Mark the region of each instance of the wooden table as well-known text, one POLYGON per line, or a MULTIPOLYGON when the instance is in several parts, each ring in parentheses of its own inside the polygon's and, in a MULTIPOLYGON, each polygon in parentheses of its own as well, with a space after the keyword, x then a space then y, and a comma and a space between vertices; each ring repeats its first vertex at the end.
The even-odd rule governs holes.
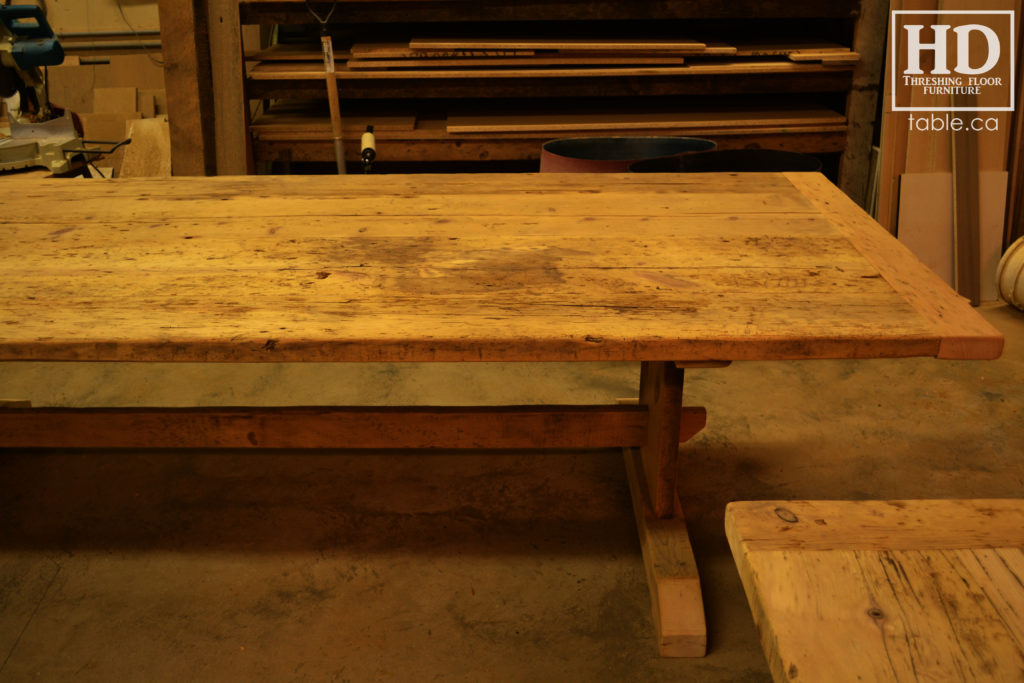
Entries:
POLYGON ((703 408, 681 408, 684 367, 720 366, 736 360, 933 356, 984 360, 999 356, 1003 337, 894 239, 819 174, 500 175, 192 178, 66 182, 4 178, 0 360, 289 362, 296 361, 642 361, 638 405, 525 407, 387 408, 6 409, 0 412, 0 447, 352 447, 625 448, 661 651, 676 656, 704 654, 705 632, 699 584, 676 493, 678 445, 705 426, 703 408))
POLYGON ((1021 681, 1024 668, 1024 500, 820 501, 765 501, 729 503, 726 512, 726 530, 775 681, 989 681, 1021 681))

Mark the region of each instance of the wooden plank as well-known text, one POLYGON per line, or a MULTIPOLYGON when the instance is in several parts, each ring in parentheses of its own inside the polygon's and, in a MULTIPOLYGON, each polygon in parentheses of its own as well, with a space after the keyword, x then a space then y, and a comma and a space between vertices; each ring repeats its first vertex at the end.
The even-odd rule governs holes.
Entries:
MULTIPOLYGON (((637 66, 625 65, 618 67, 545 68, 527 69, 424 69, 412 71, 374 71, 338 69, 338 80, 398 79, 409 80, 419 79, 544 78, 586 78, 612 76, 707 76, 769 74, 813 74, 845 67, 828 67, 815 63, 801 63, 778 61, 737 61, 691 64, 679 67, 665 66, 637 66)), ((249 68, 249 78, 258 81, 273 81, 316 80, 322 70, 313 65, 304 63, 256 63, 249 68)))
MULTIPOLYGON (((972 305, 978 306, 981 300, 980 267, 980 224, 978 145, 977 135, 966 131, 952 131, 953 195, 954 277, 957 291, 968 298, 972 305)), ((952 106, 959 108, 972 108, 978 103, 975 95, 953 95, 952 106)))
MULTIPOLYGON (((921 130, 920 124, 910 126, 910 114, 901 114, 899 121, 908 128, 905 169, 910 173, 939 173, 952 171, 952 139, 950 131, 933 131, 927 128, 921 130)), ((909 104, 914 107, 938 109, 951 106, 949 96, 927 93, 919 88, 912 91, 909 104)), ((936 23, 940 5, 947 4, 946 0, 919 0, 913 3, 906 0, 908 6, 928 14, 919 15, 921 23, 928 25, 936 23)), ((934 66, 934 54, 925 50, 922 54, 922 68, 931 71, 934 66)), ((908 104, 904 95, 903 105, 908 104)))
POLYGON ((849 51, 808 51, 793 51, 787 55, 790 60, 798 62, 817 61, 827 64, 854 64, 860 61, 860 53, 849 51))
POLYGON ((202 115, 212 111, 213 102, 208 49, 207 17, 204 9, 197 12, 195 0, 159 0, 160 23, 163 28, 161 35, 163 47, 164 75, 166 86, 166 105, 170 128, 172 157, 172 172, 179 176, 205 176, 216 172, 214 128, 211 117, 202 115))
MULTIPOLYGON (((300 111, 290 111, 278 112, 273 110, 256 119, 250 127, 253 134, 261 136, 276 136, 280 139, 285 139, 313 135, 328 139, 331 133, 331 124, 328 115, 318 109, 304 113, 300 111)), ((376 133, 412 132, 416 127, 416 115, 375 115, 367 113, 350 113, 342 120, 344 133, 348 136, 360 137, 368 125, 373 125, 376 133)))
POLYGON ((773 501, 730 503, 726 510, 726 530, 775 681, 806 680, 852 681, 861 680, 1014 680, 1024 668, 1024 617, 1017 608, 1024 600, 1024 500, 937 501, 773 501))
POLYGON ((981 302, 1000 300, 996 276, 1000 259, 1004 251, 1002 245, 1004 230, 1005 203, 1007 199, 1008 175, 1007 171, 981 171, 979 175, 980 285, 981 302))
POLYGON ((815 174, 794 174, 786 173, 787 177, 830 218, 831 222, 848 237, 856 248, 877 267, 884 278, 913 305, 918 312, 929 320, 942 338, 937 356, 941 358, 959 358, 990 359, 1000 356, 1003 345, 1002 335, 986 321, 971 310, 969 302, 957 296, 939 277, 923 266, 911 252, 897 243, 858 207, 843 196, 835 195, 833 186, 822 176, 815 174))
POLYGON ((825 53, 829 52, 844 53, 849 52, 851 48, 833 42, 808 39, 803 40, 795 38, 782 38, 771 40, 759 39, 755 41, 746 40, 730 41, 731 45, 736 48, 735 55, 739 57, 782 56, 787 56, 795 53, 806 52, 825 53))
POLYGON ((846 123, 843 116, 823 107, 793 109, 771 108, 728 110, 714 110, 700 109, 683 111, 645 112, 583 111, 553 114, 501 114, 449 115, 447 122, 448 133, 520 132, 543 131, 604 130, 648 128, 671 128, 675 129, 744 127, 750 130, 763 126, 838 125, 846 123))
POLYGON ((978 500, 822 501, 759 501, 730 503, 726 510, 732 536, 741 542, 747 552, 774 551, 860 550, 971 549, 1024 546, 1024 501, 1017 499, 984 499, 978 500))
POLYGON ((165 118, 158 119, 143 119, 131 122, 129 126, 129 136, 133 142, 126 147, 120 170, 120 177, 171 177, 171 155, 169 126, 165 118))
MULTIPOLYGON (((724 5, 713 0, 673 0, 652 6, 640 5, 630 0, 608 0, 588 10, 598 19, 689 18, 776 18, 822 17, 841 19, 848 19, 857 7, 856 2, 845 0, 825 5, 818 0, 743 0, 724 5)), ((484 8, 477 3, 462 1, 453 3, 453 7, 434 7, 436 0, 413 0, 413 5, 424 5, 428 17, 438 20, 438 15, 454 20, 468 20, 467 14, 486 18, 500 10, 496 19, 511 18, 507 11, 525 7, 529 17, 549 9, 539 17, 546 19, 565 19, 565 7, 547 2, 524 2, 520 0, 506 0, 488 3, 484 8)), ((300 0, 240 0, 241 5, 250 7, 253 11, 274 14, 273 5, 295 6, 297 18, 305 8, 300 0)), ((400 0, 352 0, 348 3, 354 11, 362 5, 397 5, 399 12, 408 12, 411 7, 400 0)), ((510 16, 523 16, 518 13, 510 16)))
POLYGON ((738 50, 735 46, 720 42, 708 41, 702 54, 705 56, 737 56, 738 50))
POLYGON ((216 148, 217 175, 242 175, 250 172, 252 163, 247 133, 248 111, 244 85, 243 51, 240 20, 237 0, 207 0, 210 61, 212 69, 213 112, 216 148))
MULTIPOLYGON (((488 99, 549 97, 553 88, 564 98, 579 97, 717 95, 727 92, 772 93, 778 96, 844 91, 849 89, 852 71, 846 66, 828 67, 818 64, 785 63, 801 72, 764 70, 746 73, 739 69, 726 69, 724 74, 712 74, 702 70, 716 65, 690 65, 680 68, 699 69, 684 72, 694 78, 658 73, 637 77, 613 73, 596 78, 567 75, 551 79, 514 78, 498 77, 483 82, 466 78, 445 78, 441 75, 420 79, 378 77, 391 73, 351 71, 347 74, 364 74, 359 78, 345 77, 345 91, 348 99, 421 98, 433 102, 443 98, 481 98, 488 99)), ((320 93, 311 80, 302 78, 287 80, 273 79, 249 79, 246 84, 251 97, 261 99, 318 98, 320 93)), ((429 74, 437 74, 438 70, 422 70, 429 74)))
POLYGON ((360 448, 579 448, 636 447, 645 443, 647 409, 634 406, 505 406, 501 407, 434 407, 140 408, 5 408, 0 414, 0 448, 360 448))
MULTIPOLYGON (((452 151, 458 152, 472 134, 474 140, 492 144, 495 150, 489 158, 501 158, 501 146, 512 139, 537 141, 523 148, 532 152, 532 158, 538 158, 541 144, 550 139, 545 130, 519 132, 497 131, 483 136, 479 133, 449 133, 447 126, 453 119, 424 119, 418 122, 413 115, 398 116, 388 113, 375 114, 370 110, 363 109, 349 115, 344 122, 346 137, 362 135, 367 124, 373 124, 376 130, 387 133, 377 141, 384 145, 398 141, 459 140, 461 146, 452 151)), ((809 123, 818 117, 814 110, 809 111, 805 122, 798 125, 777 123, 771 125, 729 126, 726 120, 722 126, 709 125, 699 131, 699 135, 716 135, 720 148, 729 148, 731 137, 776 135, 790 139, 758 146, 813 152, 839 151, 846 125, 841 116, 821 109, 821 123, 809 123)), ((250 130, 258 140, 282 140, 295 141, 329 139, 330 124, 323 107, 303 108, 276 107, 253 120, 250 130)), ((693 128, 684 125, 672 128, 643 127, 639 122, 632 128, 615 128, 631 134, 693 134, 693 128)), ((466 120, 456 112, 453 117, 457 126, 466 120)), ((708 116, 726 116, 730 115, 711 112, 708 116)), ((604 115, 597 114, 596 120, 604 120, 604 115)), ((742 142, 737 146, 744 147, 748 143, 742 142)), ((495 116, 498 122, 505 117, 495 116)), ((519 121, 518 117, 507 120, 519 121)))
MULTIPOLYGON (((479 136, 416 135, 400 133, 378 138, 378 158, 394 161, 476 161, 481 159, 527 161, 538 161, 541 147, 551 136, 540 133, 479 136)), ((820 153, 841 152, 845 143, 845 126, 826 130, 812 130, 796 135, 789 129, 703 129, 700 134, 714 137, 719 143, 719 149, 741 149, 755 147, 782 149, 806 153, 820 153)), ((293 136, 275 132, 271 134, 255 136, 254 142, 256 158, 260 161, 332 161, 334 149, 320 140, 301 134, 293 136)), ((673 134, 672 129, 648 130, 619 131, 626 135, 683 134, 684 130, 673 134)), ((353 162, 358 151, 346 146, 353 162)))
POLYGON ((674 515, 664 520, 653 514, 650 497, 646 485, 640 453, 637 449, 625 449, 624 458, 652 606, 652 619, 661 657, 699 657, 705 655, 707 642, 703 603, 697 568, 678 497, 673 502, 674 515))
POLYGON ((706 45, 699 41, 682 39, 660 40, 651 38, 631 40, 626 39, 574 38, 508 38, 414 38, 409 41, 409 48, 415 50, 569 50, 577 51, 588 50, 610 51, 615 50, 640 51, 670 51, 690 54, 703 52, 706 45))
POLYGON ((554 56, 459 58, 375 59, 352 59, 347 62, 348 69, 353 70, 404 69, 432 69, 450 67, 473 67, 482 66, 493 67, 502 66, 529 67, 571 65, 655 65, 680 66, 685 63, 683 57, 671 56, 599 56, 553 55, 554 56))
POLYGON ((352 44, 350 51, 351 58, 368 59, 392 59, 397 58, 408 59, 446 57, 450 58, 530 56, 536 53, 531 49, 515 48, 511 49, 503 48, 496 49, 490 48, 475 49, 461 48, 452 49, 422 48, 412 48, 409 43, 379 43, 361 42, 352 44))
MULTIPOLYGON (((316 43, 283 44, 279 43, 260 50, 246 52, 245 59, 256 61, 305 61, 322 63, 323 58, 320 45, 316 43)), ((336 60, 345 61, 351 57, 351 52, 347 49, 336 49, 334 53, 336 60)))

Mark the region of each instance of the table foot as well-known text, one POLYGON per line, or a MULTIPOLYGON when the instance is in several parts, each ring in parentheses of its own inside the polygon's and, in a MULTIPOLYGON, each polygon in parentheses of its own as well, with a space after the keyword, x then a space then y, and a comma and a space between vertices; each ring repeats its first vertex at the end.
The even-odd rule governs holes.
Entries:
POLYGON ((674 498, 674 515, 668 519, 655 516, 646 483, 640 449, 628 448, 623 451, 634 511, 651 598, 653 623, 658 642, 660 655, 664 657, 700 657, 706 654, 706 626, 699 578, 696 564, 678 497, 674 498))

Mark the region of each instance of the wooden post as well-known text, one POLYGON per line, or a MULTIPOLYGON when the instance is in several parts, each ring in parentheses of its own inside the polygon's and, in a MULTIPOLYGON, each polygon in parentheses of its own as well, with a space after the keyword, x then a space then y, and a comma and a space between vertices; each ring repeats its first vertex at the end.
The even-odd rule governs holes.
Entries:
POLYGON ((213 101, 209 55, 207 21, 205 9, 199 0, 159 0, 159 11, 169 125, 171 138, 172 174, 184 176, 203 176, 216 174, 215 143, 213 121, 203 113, 212 111, 213 101))
MULTIPOLYGON (((1009 178, 1004 231, 1003 250, 1007 248, 1018 238, 1024 235, 1024 107, 1019 104, 1024 88, 1024 68, 1018 67, 1016 89, 1018 101, 1015 111, 1012 116, 1008 162, 1009 178)), ((1024 58, 1024 48, 1020 44, 1022 21, 1020 12, 1016 14, 1017 24, 1014 28, 1017 37, 1018 66, 1024 58)))
POLYGON ((216 171, 218 175, 244 175, 250 171, 251 160, 247 145, 248 129, 247 102, 245 92, 242 35, 238 0, 207 0, 209 31, 209 48, 211 68, 213 99, 212 108, 216 141, 216 171))
POLYGON ((641 368, 640 393, 640 405, 647 407, 649 412, 648 435, 647 444, 642 450, 643 469, 655 516, 664 519, 673 515, 676 484, 676 472, 679 441, 683 378, 683 371, 673 363, 661 362, 643 362, 641 368))
MULTIPOLYGON (((705 425, 707 412, 702 408, 682 408, 683 364, 667 362, 645 362, 641 364, 640 405, 647 408, 647 442, 642 448, 625 448, 625 464, 652 605, 652 619, 661 657, 698 657, 706 654, 706 628, 699 577, 676 487, 678 451, 679 443, 697 434, 705 425)), ((696 365, 721 368, 728 362, 703 362, 696 365)))
POLYGON ((847 138, 839 169, 839 187, 859 205, 865 206, 875 117, 882 66, 885 60, 886 30, 889 11, 889 0, 861 0, 852 49, 861 55, 853 74, 852 86, 847 97, 847 115, 848 127, 847 138))
POLYGON ((642 463, 639 449, 625 449, 625 463, 651 600, 652 618, 660 655, 664 657, 700 657, 706 655, 706 626, 698 571, 678 497, 673 495, 673 516, 667 520, 654 516, 642 470, 642 463))

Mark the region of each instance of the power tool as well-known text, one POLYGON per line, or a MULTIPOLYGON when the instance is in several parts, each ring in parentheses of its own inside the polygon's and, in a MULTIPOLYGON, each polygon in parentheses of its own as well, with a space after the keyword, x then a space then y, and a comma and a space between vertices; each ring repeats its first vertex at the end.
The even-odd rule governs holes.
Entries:
POLYGON ((27 5, 0 6, 0 98, 17 98, 16 108, 8 112, 10 137, 0 137, 0 171, 38 166, 44 166, 57 174, 71 171, 74 155, 82 150, 83 143, 70 114, 51 107, 47 93, 44 67, 62 64, 64 57, 63 50, 39 7, 27 5))

